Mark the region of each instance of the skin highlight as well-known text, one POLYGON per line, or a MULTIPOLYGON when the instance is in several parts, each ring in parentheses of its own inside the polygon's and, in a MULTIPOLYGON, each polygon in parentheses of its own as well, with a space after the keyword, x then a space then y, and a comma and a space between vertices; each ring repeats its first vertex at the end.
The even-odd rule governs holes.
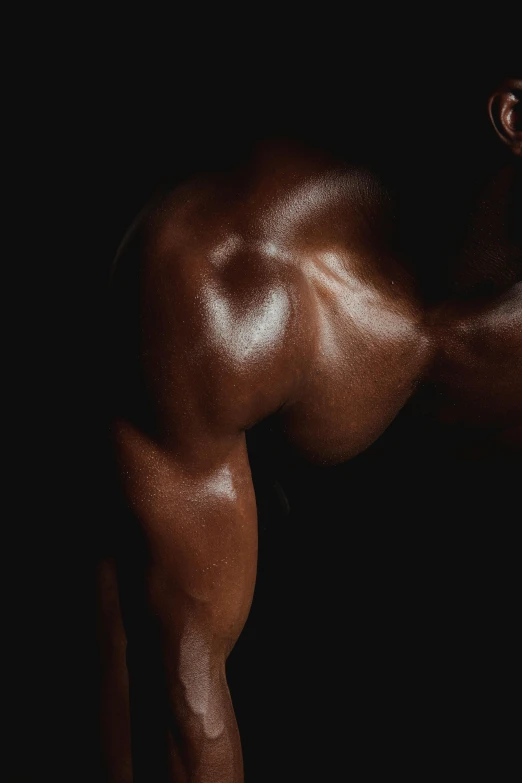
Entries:
POLYGON ((225 663, 248 617, 255 585, 258 548, 256 504, 245 434, 266 420, 275 420, 288 447, 313 465, 339 465, 365 452, 406 409, 454 429, 464 455, 471 440, 479 452, 519 461, 522 454, 522 263, 520 181, 522 130, 520 123, 521 79, 510 79, 491 94, 487 109, 501 149, 501 164, 485 171, 483 184, 461 208, 459 241, 450 247, 453 234, 433 218, 434 242, 449 253, 431 272, 420 247, 403 242, 404 222, 418 207, 415 193, 405 205, 388 182, 369 169, 285 144, 266 144, 240 169, 187 182, 151 203, 141 214, 120 248, 110 284, 111 443, 124 512, 112 574, 118 573, 122 618, 116 633, 128 643, 128 660, 113 663, 119 675, 128 664, 130 716, 118 722, 118 741, 107 738, 108 755, 129 757, 125 764, 112 763, 112 783, 127 783, 133 765, 135 783, 146 779, 151 750, 139 716, 133 715, 133 681, 146 687, 154 660, 158 709, 149 729, 163 736, 164 780, 192 783, 243 783, 241 744, 225 675, 225 663), (132 747, 122 748, 122 723, 132 723, 132 747))

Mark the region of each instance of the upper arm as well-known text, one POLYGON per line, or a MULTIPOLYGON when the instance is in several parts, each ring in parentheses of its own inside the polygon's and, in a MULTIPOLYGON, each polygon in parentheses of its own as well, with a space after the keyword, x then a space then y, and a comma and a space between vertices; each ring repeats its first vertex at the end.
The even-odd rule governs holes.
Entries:
POLYGON ((214 267, 204 242, 195 243, 191 232, 178 232, 175 226, 166 233, 155 228, 135 232, 122 252, 112 281, 111 304, 112 328, 109 366, 112 371, 111 420, 118 471, 127 505, 141 530, 147 561, 146 576, 148 597, 158 615, 177 620, 168 624, 169 632, 181 636, 188 617, 211 630, 211 635, 229 649, 245 620, 253 590, 257 552, 256 509, 244 434, 246 428, 278 409, 288 398, 299 374, 295 341, 296 294, 282 270, 270 268, 254 256, 236 256, 224 267, 214 267))
MULTIPOLYGON (((225 651, 229 651, 240 631, 249 609, 255 578, 257 546, 256 506, 243 434, 227 441, 208 441, 204 459, 177 457, 129 423, 120 421, 114 426, 114 438, 121 480, 127 505, 138 527, 145 561, 144 586, 149 606, 165 623, 166 632, 174 635, 168 646, 176 649, 185 633, 188 618, 225 651)), ((134 563, 127 563, 127 571, 134 568, 134 563)))

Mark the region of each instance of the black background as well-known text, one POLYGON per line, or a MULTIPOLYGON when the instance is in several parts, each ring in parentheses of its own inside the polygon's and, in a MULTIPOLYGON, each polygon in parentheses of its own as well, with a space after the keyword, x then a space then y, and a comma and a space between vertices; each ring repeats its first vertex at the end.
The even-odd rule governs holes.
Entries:
MULTIPOLYGON (((294 19, 285 29, 269 9, 259 9, 239 33, 224 20, 175 21, 164 36, 134 28, 97 19, 88 28, 81 23, 65 48, 50 47, 31 65, 30 92, 24 94, 23 149, 17 157, 20 215, 17 266, 21 273, 14 331, 20 346, 13 384, 20 405, 12 459, 20 481, 6 490, 12 502, 7 525, 10 535, 4 554, 7 579, 5 633, 8 663, 4 669, 8 733, 5 765, 7 781, 32 783, 47 775, 55 781, 98 781, 95 622, 93 564, 105 511, 103 379, 104 292, 111 260, 130 221, 157 187, 182 180, 198 171, 223 166, 248 153, 251 144, 269 135, 293 136, 349 150, 352 158, 370 159, 400 154, 405 138, 423 140, 411 132, 410 96, 417 95, 416 121, 443 122, 432 110, 455 60, 467 76, 478 42, 459 37, 451 59, 442 42, 434 45, 426 22, 418 19, 415 41, 381 22, 378 31, 355 21, 342 27, 339 18, 308 19, 306 31, 294 19), (87 39, 76 52, 81 30, 87 39), (428 82, 438 93, 421 88, 428 82)), ((387 478, 392 498, 386 514, 395 518, 405 474, 397 466, 393 479, 387 478)), ((246 697, 237 699, 240 720, 256 729, 246 697)), ((365 476, 355 506, 372 491, 377 478, 365 476)), ((434 456, 423 463, 423 475, 438 475, 434 456)), ((262 687, 254 672, 249 684, 253 692, 262 687)), ((255 631, 246 630, 245 644, 256 643, 255 631)), ((258 661, 272 654, 261 645, 258 661)), ((267 531, 260 543, 273 548, 267 531)), ((449 26, 439 19, 439 30, 449 26)))

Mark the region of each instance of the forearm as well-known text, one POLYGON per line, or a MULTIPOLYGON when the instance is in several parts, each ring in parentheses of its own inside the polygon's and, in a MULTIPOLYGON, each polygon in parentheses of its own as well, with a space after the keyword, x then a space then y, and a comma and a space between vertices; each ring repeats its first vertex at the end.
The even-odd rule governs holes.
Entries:
POLYGON ((180 682, 174 689, 173 720, 169 732, 169 751, 170 771, 173 783, 243 783, 243 766, 239 735, 228 688, 224 676, 210 682, 201 681, 195 673, 194 681, 180 682))
POLYGON ((243 783, 241 750, 237 726, 224 672, 224 660, 211 659, 200 641, 196 640, 180 651, 179 646, 164 645, 163 649, 150 649, 150 635, 145 647, 129 646, 129 664, 133 746, 133 763, 134 783, 221 783, 243 783))

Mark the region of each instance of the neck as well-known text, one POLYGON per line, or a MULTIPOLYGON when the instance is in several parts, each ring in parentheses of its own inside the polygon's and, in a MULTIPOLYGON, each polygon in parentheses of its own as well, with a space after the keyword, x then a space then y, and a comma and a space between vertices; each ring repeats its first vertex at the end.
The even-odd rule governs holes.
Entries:
POLYGON ((455 242, 447 257, 446 276, 449 291, 457 295, 492 294, 513 285, 522 279, 522 251, 521 232, 522 206, 520 180, 514 167, 506 165, 489 175, 476 187, 468 202, 463 202, 461 229, 460 234, 454 237, 455 242))
POLYGON ((437 166, 431 172, 425 168, 406 183, 404 176, 399 187, 401 235, 408 254, 412 259, 421 285, 430 297, 491 295, 514 284, 522 279, 522 179, 518 168, 505 160, 477 171, 473 166, 457 165, 437 166))

